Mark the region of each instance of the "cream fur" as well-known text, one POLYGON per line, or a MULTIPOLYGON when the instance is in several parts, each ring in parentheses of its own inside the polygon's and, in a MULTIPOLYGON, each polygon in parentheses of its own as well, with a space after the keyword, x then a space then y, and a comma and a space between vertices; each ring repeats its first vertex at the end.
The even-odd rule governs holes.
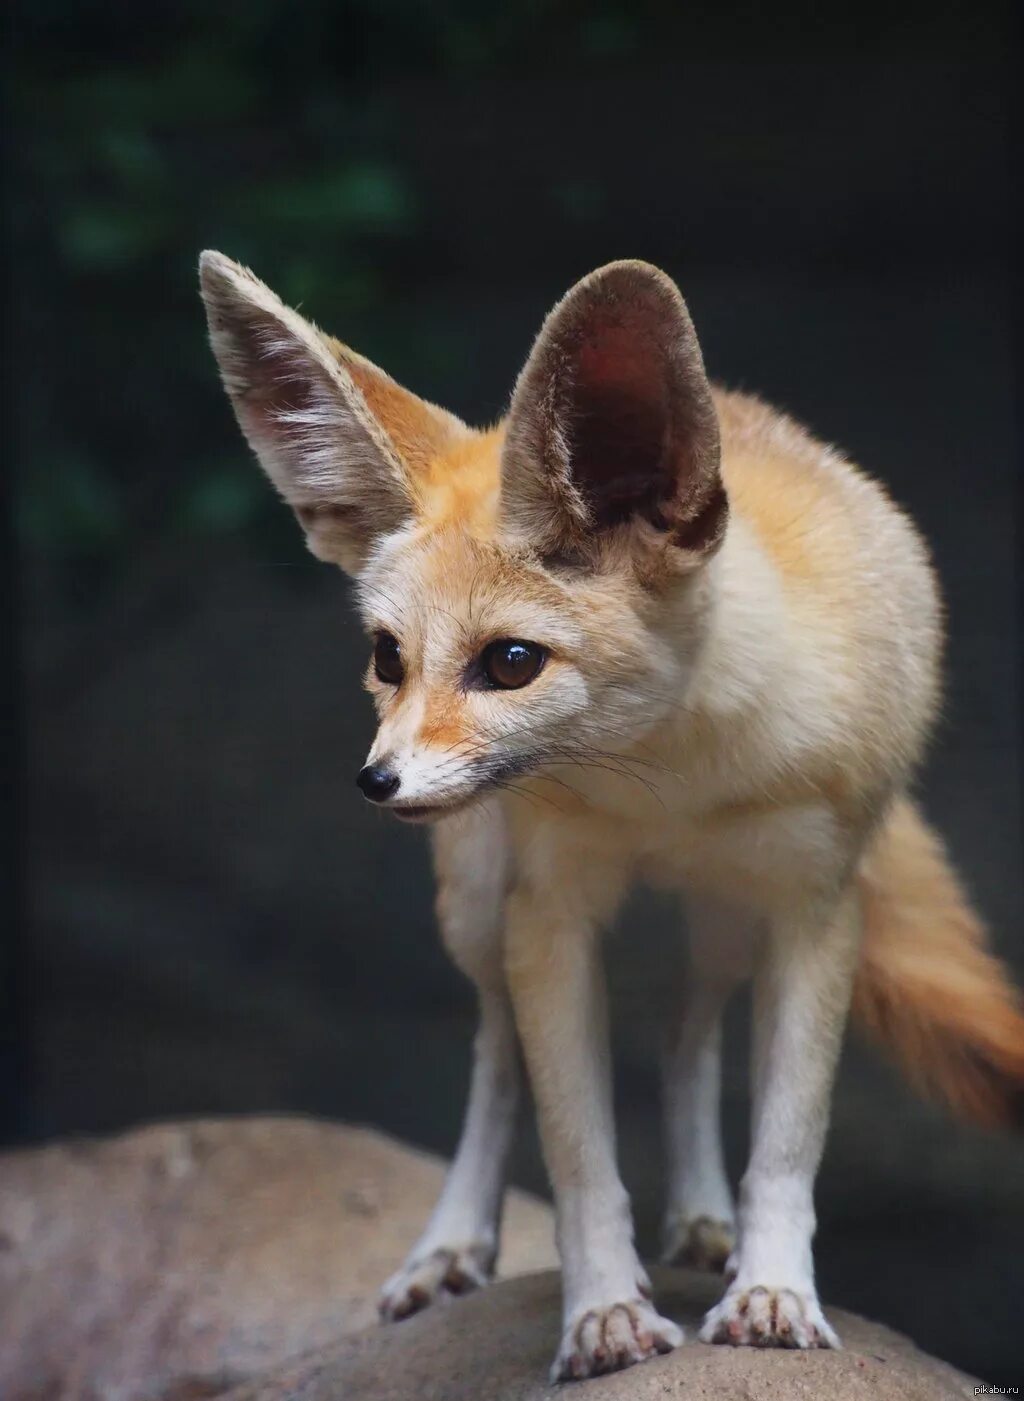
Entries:
MULTIPOLYGON (((393 809, 433 807, 441 923, 449 948, 480 990, 482 1021, 466 1128, 443 1198, 411 1260, 386 1286, 382 1308, 390 1318, 487 1277, 493 1265, 516 1078, 515 1026, 530 1074, 556 1203, 564 1280, 564 1334, 552 1375, 583 1377, 675 1345, 680 1330, 653 1311, 616 1165, 598 935, 636 878, 677 890, 690 906, 692 976, 666 1066, 670 1166, 665 1248, 670 1255, 721 1259, 736 1232, 729 1287, 701 1331, 709 1341, 835 1347, 814 1290, 812 1192, 863 925, 864 853, 886 847, 890 807, 908 785, 937 705, 941 623, 935 580, 918 534, 882 488, 788 419, 749 397, 709 389, 685 306, 669 278, 641 263, 611 265, 572 290, 545 324, 515 393, 509 426, 474 434, 311 329, 247 274, 218 258, 206 265, 214 344, 243 426, 273 480, 293 504, 345 501, 360 521, 359 539, 316 536, 313 547, 354 572, 366 628, 399 638, 406 676, 398 688, 366 676, 381 720, 369 757, 401 776, 393 809), (735 1212, 723 1170, 717 1123, 719 1013, 734 985, 754 972, 753 1148, 735 1212), (296 442, 294 415, 277 413, 254 429, 245 406, 253 365, 267 373, 261 316, 277 324, 271 358, 314 382, 296 442), (512 637, 543 644, 549 659, 522 691, 492 692, 467 683, 467 668, 490 640, 512 637), (628 458, 618 476, 603 455, 600 415, 625 413, 628 458)), ((1004 1074, 1024 1039, 1006 993, 1004 1074)), ((885 869, 886 891, 901 881, 899 859, 885 869)), ((995 987, 996 971, 978 962, 974 972, 995 987)))

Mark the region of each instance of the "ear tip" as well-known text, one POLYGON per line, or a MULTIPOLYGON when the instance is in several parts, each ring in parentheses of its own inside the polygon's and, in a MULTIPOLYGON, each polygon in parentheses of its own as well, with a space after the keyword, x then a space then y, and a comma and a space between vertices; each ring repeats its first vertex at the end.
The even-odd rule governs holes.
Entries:
POLYGON ((670 275, 654 264, 641 259, 622 259, 610 262, 596 269, 583 280, 583 284, 597 291, 631 295, 649 293, 653 290, 662 296, 668 295, 673 301, 681 301, 681 295, 677 285, 670 275))
POLYGON ((646 277, 652 276, 657 279, 665 279, 668 275, 656 265, 646 260, 638 258, 625 258, 613 260, 597 269, 595 274, 615 274, 634 275, 646 277))
POLYGON ((199 258, 199 270, 201 287, 206 292, 212 292, 227 286, 237 285, 239 281, 253 277, 242 266, 224 254, 214 249, 206 249, 201 252, 199 258))
POLYGON ((224 254, 217 250, 208 248, 201 251, 199 255, 199 271, 204 274, 222 269, 230 265, 231 260, 224 254))

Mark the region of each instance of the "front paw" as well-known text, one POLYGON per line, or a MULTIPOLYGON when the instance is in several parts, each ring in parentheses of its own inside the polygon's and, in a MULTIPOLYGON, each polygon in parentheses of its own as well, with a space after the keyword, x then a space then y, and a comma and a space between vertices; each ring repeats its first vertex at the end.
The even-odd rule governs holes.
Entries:
POLYGON ((676 1324, 658 1315, 652 1305, 642 1298, 583 1311, 566 1329, 550 1375, 553 1382, 583 1379, 625 1368, 658 1354, 670 1351, 683 1341, 683 1332, 676 1324))
POLYGON ((662 1261, 667 1264, 689 1266, 700 1270, 722 1273, 732 1254, 736 1241, 734 1225, 730 1222, 706 1216, 690 1217, 675 1215, 667 1218, 664 1225, 662 1261))
POLYGON ((411 1258, 385 1284, 379 1297, 379 1310, 382 1321, 391 1322, 403 1319, 423 1309, 440 1297, 465 1294, 490 1282, 493 1277, 494 1251, 488 1247, 473 1245, 462 1248, 438 1248, 429 1253, 411 1258))
POLYGON ((802 1348, 840 1348, 840 1343, 837 1335, 825 1319, 813 1290, 805 1290, 759 1285, 748 1287, 733 1285, 718 1304, 707 1313, 699 1336, 703 1342, 766 1347, 802 1348))

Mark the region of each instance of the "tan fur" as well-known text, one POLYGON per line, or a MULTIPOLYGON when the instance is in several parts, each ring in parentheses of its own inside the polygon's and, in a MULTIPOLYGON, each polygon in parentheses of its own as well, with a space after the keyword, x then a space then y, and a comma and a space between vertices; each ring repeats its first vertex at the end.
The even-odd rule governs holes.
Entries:
POLYGON ((504 437, 504 424, 484 432, 471 432, 457 441, 448 443, 431 460, 415 482, 419 518, 429 530, 455 526, 481 539, 493 539, 495 535, 500 483, 500 455, 504 437))
POLYGON ((823 577, 832 585, 848 572, 844 565, 853 553, 850 520, 843 514, 840 494, 831 480, 821 472, 819 455, 792 450, 801 442, 783 444, 775 442, 776 430, 783 420, 770 410, 758 416, 754 402, 735 394, 719 393, 717 404, 724 431, 723 474, 732 508, 749 520, 786 581, 811 587, 823 577))
POLYGON ((908 799, 897 801, 864 861, 858 879, 865 915, 864 944, 854 987, 853 1016, 892 1055, 919 1088, 945 1099, 956 1113, 989 1127, 1021 1123, 1024 1100, 1024 1008, 1001 963, 984 946, 984 930, 947 859, 943 845, 908 799))
MULTIPOLYGON (((878 716, 873 697, 883 692, 896 626, 872 632, 866 622, 878 608, 869 564, 909 577, 926 618, 924 555, 918 536, 878 486, 811 438, 798 424, 752 397, 715 389, 711 396, 720 432, 720 472, 734 519, 749 531, 774 566, 788 605, 843 675, 843 721, 818 753, 768 773, 751 752, 750 715, 739 706, 734 719, 698 695, 690 698, 689 725, 671 747, 675 769, 704 775, 709 798, 700 814, 701 877, 715 886, 718 861, 712 837, 819 800, 854 827, 868 819, 895 761, 904 772, 914 763, 934 704, 934 683, 925 685, 900 738, 889 717, 878 716), (747 774, 746 792, 716 780, 726 767, 747 774)), ((869 918, 854 1008, 873 1034, 891 1044, 911 1075, 940 1089, 957 1109, 986 1121, 1008 1116, 1008 1084, 1024 1074, 1024 1032, 1000 966, 981 946, 981 929, 934 839, 903 800, 892 811, 859 877, 869 918)), ((407 390, 336 339, 307 337, 307 345, 321 345, 360 393, 362 406, 399 460, 410 497, 417 547, 386 592, 427 598, 435 612, 452 611, 474 590, 481 612, 514 592, 527 616, 532 606, 564 607, 576 618, 588 655, 579 661, 592 677, 622 662, 630 614, 643 605, 620 569, 578 584, 575 597, 563 597, 521 552, 508 555, 500 509, 506 424, 477 432, 407 390), (615 641, 614 661, 604 639, 615 641)), ((454 696, 447 673, 438 685, 416 685, 409 698, 421 707, 417 730, 421 743, 449 751, 473 742, 474 718, 454 696)), ((574 302, 554 311, 521 382, 542 381, 560 367, 579 312, 574 302)), ((524 789, 566 814, 587 812, 587 794, 540 779, 524 780, 524 789)), ((275 311, 280 304, 252 277, 217 266, 219 297, 225 284, 257 288, 260 310, 275 311)), ((542 440, 547 429, 523 410, 517 439, 542 440)), ((666 280, 651 294, 674 308, 678 295, 666 280)), ((546 486, 539 478, 531 499, 535 520, 546 486)), ((923 676, 930 666, 925 645, 918 666, 923 676)), ((497 623, 480 631, 481 642, 496 631, 497 623)))
MULTIPOLYGON (((854 991, 854 1018, 894 1055, 916 1084, 943 1097, 957 1113, 984 1123, 1008 1123, 1019 1110, 1014 1088, 1024 1082, 1024 1022, 1002 964, 983 948, 983 929, 956 880, 940 844, 907 801, 899 801, 887 819, 858 877, 867 916, 863 956, 854 991)), ((849 567, 858 550, 858 519, 850 510, 845 474, 821 472, 821 451, 797 425, 755 399, 719 390, 714 394, 723 430, 722 472, 734 514, 747 521, 772 558, 787 586, 811 600, 814 611, 833 619, 837 608, 855 606, 857 589, 849 567)), ((434 457, 418 488, 423 529, 431 533, 461 527, 483 541, 496 539, 502 425, 485 433, 472 433, 434 457)), ((780 775, 762 796, 719 803, 702 816, 705 830, 753 820, 821 797, 838 812, 857 813, 863 806, 856 777, 836 753, 816 778, 811 771, 780 775)), ((420 733, 424 741, 452 747, 471 738, 472 729, 435 702, 428 710, 420 733)), ((434 566, 456 597, 479 578, 480 558, 468 559, 460 577, 458 550, 446 540, 434 566)), ((568 789, 557 793, 539 779, 527 786, 540 801, 555 801, 562 813, 584 814, 587 802, 568 789)), ((700 739, 701 712, 694 713, 692 737, 706 759, 730 732, 700 739)), ((882 489, 864 480, 872 494, 882 489)))
POLYGON ((754 398, 710 387, 686 304, 668 276, 641 262, 612 263, 578 282, 547 316, 516 386, 506 422, 479 433, 412 393, 290 311, 248 272, 207 254, 203 277, 214 348, 244 432, 305 527, 313 551, 354 573, 366 632, 393 635, 402 670, 388 682, 366 673, 381 723, 366 763, 395 781, 369 795, 411 820, 436 819, 445 939, 481 991, 481 1034, 466 1129, 451 1180, 420 1246, 383 1292, 388 1318, 420 1306, 428 1262, 456 1260, 475 1277, 493 1261, 516 1028, 526 1054, 558 1205, 566 1322, 554 1377, 587 1375, 605 1366, 590 1320, 621 1329, 615 1355, 623 1365, 679 1341, 678 1329, 636 1300, 646 1287, 615 1162, 596 933, 637 877, 663 885, 686 900, 699 971, 677 1057, 669 1239, 686 1240, 705 1217, 731 1230, 732 1204, 716 1133, 717 1026, 727 993, 744 975, 755 977, 753 1148, 741 1190, 734 1281, 703 1324, 704 1340, 810 1347, 838 1344, 816 1298, 812 1271, 813 1181, 824 1139, 831 1085, 848 1006, 919 1084, 942 1093, 956 1111, 986 1123, 1010 1122, 1024 1086, 1024 1014, 937 842, 905 796, 938 708, 942 618, 935 575, 918 531, 881 486, 793 421, 754 398), (500 640, 529 641, 544 661, 526 687, 505 691, 485 684, 486 647, 500 640))
POLYGON ((405 389, 370 361, 336 339, 325 337, 328 349, 352 379, 375 421, 385 427, 391 445, 415 481, 422 472, 428 470, 436 458, 469 434, 464 425, 453 415, 405 389))
POLYGON ((449 750, 453 750, 472 741, 473 731, 465 716, 457 705, 452 704, 444 695, 432 697, 428 702, 419 732, 423 744, 449 750))

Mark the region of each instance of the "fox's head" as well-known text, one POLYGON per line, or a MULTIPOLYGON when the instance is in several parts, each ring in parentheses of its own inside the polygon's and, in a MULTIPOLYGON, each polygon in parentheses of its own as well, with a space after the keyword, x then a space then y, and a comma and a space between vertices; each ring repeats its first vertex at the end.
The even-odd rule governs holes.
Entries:
POLYGON ((208 251, 200 264, 212 346, 241 429, 271 480, 296 513, 313 553, 352 574, 373 652, 365 680, 377 707, 380 728, 357 782, 367 797, 414 821, 446 814, 524 774, 553 774, 562 764, 613 764, 679 704, 704 630, 706 566, 723 537, 728 511, 719 471, 718 424, 697 340, 685 305, 672 279, 648 264, 630 261, 603 267, 575 285, 547 316, 514 390, 507 418, 495 428, 479 431, 396 384, 387 374, 286 307, 261 281, 223 255, 208 251))

